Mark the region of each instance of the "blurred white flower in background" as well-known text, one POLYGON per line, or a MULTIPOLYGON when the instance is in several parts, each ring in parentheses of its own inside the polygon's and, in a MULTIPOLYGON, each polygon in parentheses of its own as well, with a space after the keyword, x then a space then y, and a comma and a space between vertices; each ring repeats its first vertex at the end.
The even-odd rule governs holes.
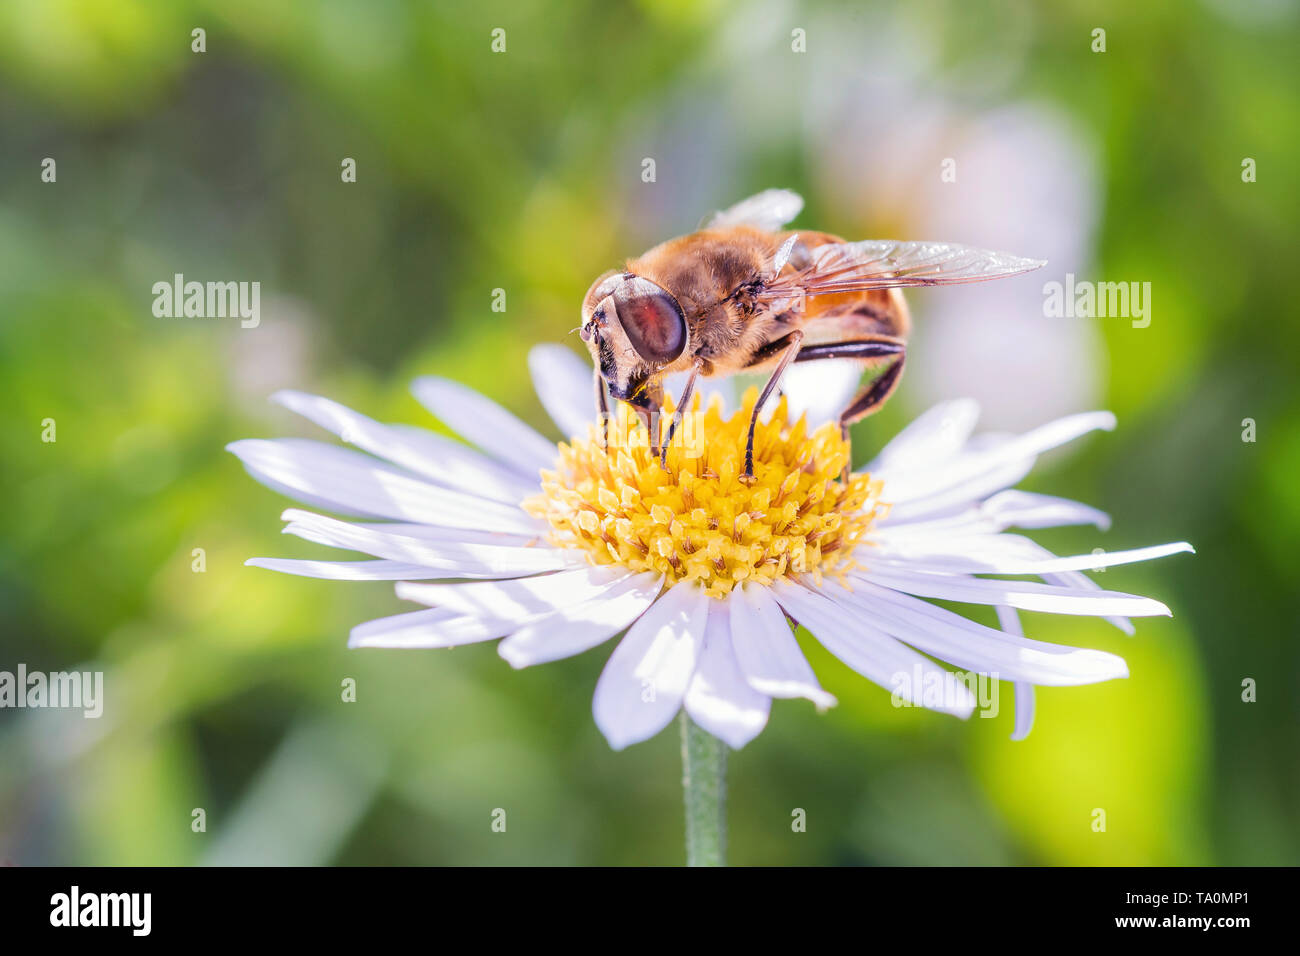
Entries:
POLYGON ((1100 331, 1092 320, 1044 317, 1042 283, 1070 272, 1086 276, 1097 202, 1094 169, 1086 149, 1062 115, 1044 106, 1016 105, 978 116, 959 118, 940 102, 919 103, 914 107, 922 122, 911 124, 909 103, 883 122, 855 111, 850 103, 874 98, 869 83, 851 95, 842 113, 829 119, 849 148, 818 155, 823 165, 819 183, 833 196, 844 195, 863 223, 890 223, 893 238, 953 241, 1047 259, 1047 268, 1038 276, 957 289, 928 290, 908 295, 915 320, 909 357, 910 387, 899 391, 904 401, 915 406, 966 394, 979 400, 990 426, 1023 429, 1039 416, 1060 416, 1095 404, 1099 385, 1100 331), (956 181, 943 181, 944 161, 949 160, 956 181))
POLYGON ((311 331, 320 327, 320 319, 308 303, 294 296, 269 295, 263 306, 261 320, 256 328, 241 328, 238 322, 228 322, 227 337, 229 380, 231 391, 245 413, 258 417, 265 417, 265 394, 287 385, 309 385, 315 360, 311 331))

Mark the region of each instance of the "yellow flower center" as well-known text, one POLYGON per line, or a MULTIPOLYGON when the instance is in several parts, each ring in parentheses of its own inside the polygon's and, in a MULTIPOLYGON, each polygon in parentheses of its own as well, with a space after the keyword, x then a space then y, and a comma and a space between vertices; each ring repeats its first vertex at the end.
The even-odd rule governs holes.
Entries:
MULTIPOLYGON (((584 549, 593 563, 664 574, 669 582, 697 579, 711 596, 723 597, 739 582, 754 581, 767 585, 790 573, 810 573, 819 584, 824 573, 838 577, 854 566, 852 551, 888 506, 879 501, 882 483, 862 473, 842 483, 840 474, 849 461, 849 447, 833 423, 808 434, 803 416, 791 424, 783 397, 766 423, 760 422, 754 436, 754 482, 742 482, 747 428, 758 391, 750 388, 741 409, 724 420, 718 400, 701 413, 698 400, 669 446, 666 471, 650 452, 647 430, 625 405, 610 423, 608 448, 603 448, 594 424, 586 437, 560 445, 555 470, 542 472, 542 493, 523 503, 529 513, 548 520, 555 545, 584 549)), ((673 410, 669 405, 659 420, 664 434, 673 410)))

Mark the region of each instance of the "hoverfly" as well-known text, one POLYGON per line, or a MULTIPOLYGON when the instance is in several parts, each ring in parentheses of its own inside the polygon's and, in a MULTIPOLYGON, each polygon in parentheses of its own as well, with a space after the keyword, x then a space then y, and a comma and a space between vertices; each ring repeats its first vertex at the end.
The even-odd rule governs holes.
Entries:
POLYGON ((1016 275, 1041 267, 1045 262, 950 243, 871 240, 851 242, 824 232, 782 230, 803 208, 803 199, 791 191, 774 189, 757 194, 710 218, 699 231, 663 243, 594 281, 583 301, 581 335, 594 357, 597 406, 603 423, 609 421, 606 392, 635 409, 651 433, 652 450, 666 467, 666 451, 687 407, 699 376, 770 371, 750 420, 742 480, 752 481, 754 430, 760 410, 791 363, 834 358, 854 360, 882 371, 862 387, 838 419, 846 439, 848 426, 878 409, 895 390, 903 371, 910 320, 901 288, 966 283, 1016 275), (655 421, 663 399, 662 376, 679 370, 689 373, 661 450, 655 421))

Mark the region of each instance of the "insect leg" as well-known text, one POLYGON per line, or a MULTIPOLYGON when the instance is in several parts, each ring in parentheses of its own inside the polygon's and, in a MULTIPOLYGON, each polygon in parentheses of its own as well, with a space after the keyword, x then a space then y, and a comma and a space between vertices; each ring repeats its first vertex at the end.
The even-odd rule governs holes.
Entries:
POLYGON ((610 415, 607 394, 603 378, 600 373, 599 366, 594 371, 594 385, 598 415, 602 451, 608 451, 608 436, 610 415))
POLYGON ((738 478, 742 483, 752 484, 756 481, 753 470, 753 457, 754 435, 758 416, 764 403, 775 389, 781 376, 790 363, 795 359, 800 350, 804 334, 802 330, 795 329, 782 340, 789 343, 759 396, 752 413, 748 430, 744 473, 738 478))
MULTIPOLYGON (((869 338, 847 339, 841 341, 813 343, 803 347, 794 359, 794 363, 842 358, 853 359, 868 362, 878 359, 890 358, 903 352, 905 345, 904 339, 881 335, 874 335, 869 338)), ((791 343, 794 333, 790 333, 756 350, 753 357, 745 367, 750 368, 768 361, 775 355, 785 351, 791 343)))
POLYGON ((703 366, 703 359, 697 359, 693 366, 690 374, 678 400, 660 455, 660 463, 662 468, 667 471, 666 461, 668 449, 690 403, 697 379, 703 366))
POLYGON ((841 358, 864 360, 883 359, 903 354, 905 347, 903 340, 883 336, 879 336, 868 339, 848 340, 837 342, 810 344, 800 351, 795 361, 800 362, 841 358))
MULTIPOLYGON (((746 363, 745 368, 750 368, 763 364, 775 356, 784 352, 792 344, 795 332, 791 332, 756 349, 750 360, 746 363)), ((800 330, 799 335, 804 335, 800 330)))
MULTIPOLYGON (((905 356, 905 349, 900 349, 891 363, 885 367, 884 371, 858 393, 848 407, 841 413, 839 421, 843 438, 848 441, 848 429, 851 424, 875 412, 890 396, 897 386, 903 372, 905 356)), ((851 463, 847 461, 841 475, 841 482, 847 482, 851 463)))

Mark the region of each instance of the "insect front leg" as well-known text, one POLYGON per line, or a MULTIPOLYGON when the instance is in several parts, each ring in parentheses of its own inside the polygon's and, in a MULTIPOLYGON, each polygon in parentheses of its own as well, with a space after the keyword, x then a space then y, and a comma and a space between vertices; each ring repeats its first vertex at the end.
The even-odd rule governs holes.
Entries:
POLYGON ((697 358, 676 405, 663 447, 660 452, 660 463, 663 470, 667 471, 667 452, 688 408, 692 398, 697 379, 704 365, 704 359, 697 358))
POLYGON ((796 329, 779 341, 786 344, 779 361, 760 394, 752 412, 747 435, 745 462, 745 469, 739 479, 743 484, 752 485, 757 481, 753 469, 753 457, 754 435, 758 417, 761 409, 776 387, 782 374, 799 353, 804 336, 803 330, 796 329))
POLYGON ((594 370, 594 385, 598 418, 598 425, 602 451, 607 453, 608 449, 609 422, 610 418, 607 391, 598 366, 594 370))

